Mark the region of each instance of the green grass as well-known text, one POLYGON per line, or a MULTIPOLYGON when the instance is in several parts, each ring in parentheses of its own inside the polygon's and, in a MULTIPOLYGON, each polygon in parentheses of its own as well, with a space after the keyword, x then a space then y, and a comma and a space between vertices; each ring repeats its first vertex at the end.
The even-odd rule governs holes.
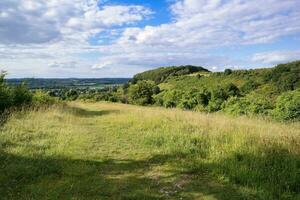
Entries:
POLYGON ((261 199, 300 199, 300 123, 294 123, 285 124, 259 119, 251 119, 244 117, 235 118, 217 114, 204 114, 186 111, 105 103, 78 103, 71 103, 66 106, 60 106, 13 114, 8 122, 3 125, 0 130, 0 199, 162 199, 199 199, 210 200, 261 199))

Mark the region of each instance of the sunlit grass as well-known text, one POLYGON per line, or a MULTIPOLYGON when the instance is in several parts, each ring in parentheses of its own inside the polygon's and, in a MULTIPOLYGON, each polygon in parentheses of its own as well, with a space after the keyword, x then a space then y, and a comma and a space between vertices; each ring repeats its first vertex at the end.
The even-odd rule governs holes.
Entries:
POLYGON ((295 199, 300 198, 300 123, 285 124, 259 119, 251 119, 244 117, 235 118, 218 114, 203 114, 195 112, 158 108, 140 107, 120 104, 102 103, 78 103, 71 103, 66 106, 55 106, 34 111, 15 113, 1 129, 0 136, 0 196, 6 199, 295 199))

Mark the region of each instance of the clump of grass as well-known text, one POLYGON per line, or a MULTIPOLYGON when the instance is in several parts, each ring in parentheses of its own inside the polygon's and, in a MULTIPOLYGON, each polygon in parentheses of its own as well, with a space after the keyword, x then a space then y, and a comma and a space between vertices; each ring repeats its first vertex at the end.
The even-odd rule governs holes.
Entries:
POLYGON ((81 103, 77 102, 66 105, 28 111, 24 113, 14 114, 10 119, 0 130, 0 192, 3 197, 9 199, 38 199, 42 198, 53 199, 169 199, 220 199, 296 199, 300 197, 300 130, 300 123, 281 123, 257 119, 251 119, 244 117, 230 117, 219 114, 204 114, 174 109, 173 110, 106 103, 81 103))

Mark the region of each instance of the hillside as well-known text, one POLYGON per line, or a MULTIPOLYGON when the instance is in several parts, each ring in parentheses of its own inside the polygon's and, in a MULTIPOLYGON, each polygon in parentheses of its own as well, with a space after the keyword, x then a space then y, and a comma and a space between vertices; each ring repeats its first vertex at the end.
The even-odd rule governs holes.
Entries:
POLYGON ((208 70, 202 67, 187 65, 185 66, 180 66, 166 67, 162 67, 155 69, 147 71, 137 74, 133 77, 132 82, 135 82, 143 80, 150 80, 155 82, 156 83, 160 83, 165 81, 172 77, 183 76, 181 75, 186 75, 198 72, 209 72, 208 70))
POLYGON ((122 86, 118 90, 99 95, 89 95, 89 99, 105 100, 140 105, 153 105, 171 108, 177 107, 186 110, 192 110, 204 112, 225 112, 234 115, 261 115, 278 120, 300 120, 300 61, 290 62, 292 63, 281 64, 272 68, 243 70, 233 70, 227 69, 223 72, 210 72, 201 67, 186 66, 180 67, 170 67, 160 68, 144 72, 135 76, 129 83, 122 86))
POLYGON ((210 88, 214 88, 220 85, 225 85, 229 83, 233 83, 239 87, 243 87, 247 82, 256 82, 258 86, 262 86, 268 84, 273 85, 278 88, 282 91, 293 90, 300 87, 300 61, 296 61, 291 63, 283 64, 277 66, 273 68, 258 69, 244 70, 230 70, 223 72, 219 72, 211 73, 206 76, 187 76, 173 77, 165 81, 166 85, 167 85, 171 88, 186 89, 203 87, 210 88))
POLYGON ((300 197, 299 157, 300 123, 288 124, 276 123, 257 119, 239 118, 233 118, 217 114, 203 114, 187 111, 140 107, 121 104, 101 103, 70 103, 66 106, 59 106, 20 113, 15 113, 11 118, 0 130, 0 193, 2 199, 185 199, 224 200, 247 199, 296 199, 300 197))

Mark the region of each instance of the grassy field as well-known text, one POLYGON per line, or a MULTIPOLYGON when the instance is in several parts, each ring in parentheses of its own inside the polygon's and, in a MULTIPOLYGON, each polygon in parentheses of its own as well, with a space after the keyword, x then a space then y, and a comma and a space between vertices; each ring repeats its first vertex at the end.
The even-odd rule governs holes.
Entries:
POLYGON ((193 199, 216 200, 255 199, 300 199, 300 123, 284 124, 258 119, 250 119, 245 117, 235 118, 218 114, 203 114, 195 112, 105 103, 82 103, 78 102, 62 106, 54 106, 50 108, 14 114, 0 129, 0 199, 138 199, 193 199))

